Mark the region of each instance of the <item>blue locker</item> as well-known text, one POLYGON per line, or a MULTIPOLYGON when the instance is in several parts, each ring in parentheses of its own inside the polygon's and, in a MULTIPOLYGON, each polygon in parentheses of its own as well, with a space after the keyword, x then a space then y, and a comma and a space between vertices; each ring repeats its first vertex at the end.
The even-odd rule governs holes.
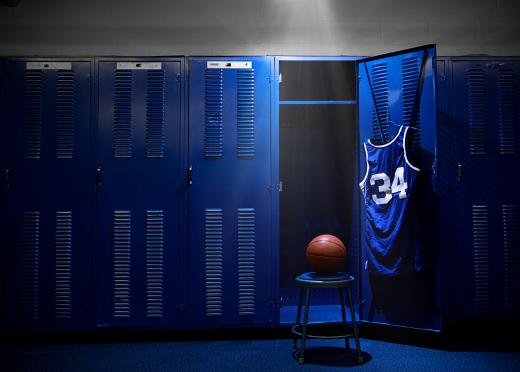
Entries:
POLYGON ((452 61, 453 78, 451 95, 453 104, 451 136, 455 139, 452 170, 455 175, 458 232, 453 237, 458 247, 460 315, 461 319, 488 318, 517 318, 520 311, 520 206, 516 185, 520 181, 517 170, 520 159, 520 97, 518 93, 520 78, 520 61, 508 59, 471 59, 457 58, 452 61))
POLYGON ((456 208, 453 207, 457 204, 456 179, 457 149, 455 131, 451 118, 451 108, 449 94, 451 87, 451 66, 449 57, 437 58, 437 164, 437 179, 436 184, 438 197, 437 201, 438 209, 438 224, 439 268, 439 299, 442 312, 442 324, 459 319, 459 272, 457 256, 457 250, 455 238, 458 233, 456 208))
MULTIPOLYGON (((430 267, 422 273, 416 275, 385 278, 369 275, 366 265, 365 223, 366 219, 364 205, 361 206, 361 261, 362 306, 360 313, 361 319, 366 321, 439 330, 440 324, 437 300, 436 256, 435 247, 436 225, 433 216, 435 197, 433 170, 436 154, 436 91, 435 46, 426 46, 361 60, 358 65, 359 85, 359 131, 361 143, 371 137, 374 144, 388 143, 396 134, 400 125, 409 125, 412 119, 412 115, 422 65, 424 61, 424 77, 417 119, 414 126, 410 131, 413 161, 421 168, 421 199, 421 206, 417 218, 422 220, 422 228, 419 236, 423 247, 423 253, 429 256, 430 267)), ((365 173, 366 165, 364 154, 360 155, 360 181, 365 173)))
POLYGON ((104 60, 98 62, 98 120, 99 142, 97 235, 98 246, 97 270, 97 326, 135 327, 149 327, 158 326, 175 327, 180 324, 182 287, 185 282, 182 278, 183 263, 182 240, 183 206, 183 188, 185 167, 181 167, 183 148, 182 116, 183 88, 183 59, 129 59, 125 60, 104 60))
POLYGON ((271 197, 272 192, 270 162, 270 88, 272 59, 267 57, 243 57, 239 58, 190 58, 189 63, 189 147, 189 158, 192 169, 192 181, 189 199, 189 250, 188 305, 190 326, 254 326, 271 324, 273 317, 273 279, 278 269, 270 264, 275 261, 272 248, 271 197))
POLYGON ((92 326, 91 310, 92 302, 93 269, 90 243, 91 191, 93 184, 93 174, 90 170, 90 112, 92 63, 87 60, 8 60, 5 64, 6 94, 7 94, 5 132, 6 159, 3 164, 4 180, 2 187, 7 203, 3 211, 5 232, 2 236, 2 247, 7 256, 4 263, 7 272, 6 295, 4 305, 7 309, 7 326, 19 329, 84 329, 92 326))

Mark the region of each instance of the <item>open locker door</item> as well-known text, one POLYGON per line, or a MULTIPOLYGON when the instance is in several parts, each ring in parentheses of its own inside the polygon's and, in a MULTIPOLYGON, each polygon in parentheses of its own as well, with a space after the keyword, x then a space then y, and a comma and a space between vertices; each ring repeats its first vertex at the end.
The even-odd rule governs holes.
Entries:
POLYGON ((367 166, 364 144, 370 139, 369 150, 371 172, 384 172, 376 169, 384 163, 377 160, 378 156, 388 156, 388 151, 393 152, 391 164, 403 163, 405 178, 395 180, 403 169, 401 165, 395 165, 396 169, 387 169, 387 180, 383 180, 380 173, 365 177, 365 197, 361 199, 361 264, 360 276, 361 288, 360 317, 362 321, 426 329, 439 329, 440 325, 435 234, 434 172, 436 152, 436 93, 435 46, 429 45, 365 59, 358 63, 359 88, 360 182, 365 175, 367 166), (387 226, 386 231, 375 230, 375 224, 387 226), (406 174, 415 172, 413 186, 406 174), (402 234, 394 240, 388 237, 395 234, 402 234), (372 232, 367 240, 367 228, 372 232), (406 227, 406 234, 399 232, 406 227), (403 191, 408 185, 410 189, 403 191))

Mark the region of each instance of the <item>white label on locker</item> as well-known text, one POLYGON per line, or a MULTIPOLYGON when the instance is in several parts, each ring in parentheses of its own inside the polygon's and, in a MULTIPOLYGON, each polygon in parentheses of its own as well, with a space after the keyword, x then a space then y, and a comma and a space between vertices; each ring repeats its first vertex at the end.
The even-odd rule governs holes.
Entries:
POLYGON ((162 63, 158 62, 121 62, 117 63, 117 69, 120 70, 158 70, 162 69, 162 63))
POLYGON ((72 66, 71 62, 27 62, 26 65, 26 69, 29 70, 42 70, 46 69, 51 70, 71 70, 72 66))
POLYGON ((251 69, 252 67, 252 62, 250 61, 208 61, 207 64, 207 68, 210 69, 214 68, 217 69, 251 69))

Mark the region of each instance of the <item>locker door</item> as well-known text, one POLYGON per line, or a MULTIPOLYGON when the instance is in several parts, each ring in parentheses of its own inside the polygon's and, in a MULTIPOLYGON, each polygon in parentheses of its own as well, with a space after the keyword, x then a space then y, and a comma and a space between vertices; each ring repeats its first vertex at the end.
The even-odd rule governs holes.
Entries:
POLYGON ((193 181, 190 187, 189 214, 189 312, 192 325, 216 326, 231 325, 251 326, 270 323, 272 314, 271 302, 272 272, 279 268, 271 266, 271 239, 270 132, 270 89, 271 59, 263 57, 225 58, 194 58, 189 61, 190 77, 189 117, 190 137, 190 163, 193 168, 193 181))
POLYGON ((7 93, 6 130, 7 160, 4 166, 4 182, 7 204, 2 245, 7 253, 7 301, 2 303, 8 307, 8 324, 18 328, 83 329, 93 325, 89 313, 92 302, 90 289, 92 284, 92 267, 90 245, 91 190, 93 183, 89 156, 91 84, 91 63, 87 61, 11 61, 6 62, 7 93))
MULTIPOLYGON (((400 125, 409 125, 412 120, 416 94, 420 90, 420 99, 414 129, 410 129, 411 141, 411 158, 421 168, 417 192, 420 206, 417 217, 421 222, 416 241, 422 261, 426 264, 425 270, 419 273, 388 278, 369 275, 366 264, 365 206, 361 205, 361 266, 362 300, 361 319, 371 322, 375 322, 432 329, 440 328, 437 299, 435 238, 434 195, 432 168, 436 154, 436 94, 435 46, 426 46, 365 59, 358 64, 359 86, 359 123, 360 143, 364 142, 370 137, 375 144, 386 143, 396 135, 400 125), (418 84, 424 62, 424 78, 422 88, 418 84)), ((360 153, 360 181, 367 170, 364 153, 360 153)))
POLYGON ((459 248, 461 314, 463 318, 479 318, 486 317, 501 318, 518 316, 520 308, 520 206, 517 185, 520 180, 517 170, 520 159, 520 113, 519 109, 520 99, 517 90, 520 79, 520 61, 456 60, 453 64, 453 118, 456 131, 457 190, 458 228, 457 241, 459 248))
POLYGON ((181 282, 181 223, 182 203, 180 163, 181 159, 181 83, 182 79, 181 60, 129 61, 113 61, 99 61, 98 68, 99 116, 98 235, 98 292, 97 321, 99 326, 176 326, 179 320, 177 312, 181 282))

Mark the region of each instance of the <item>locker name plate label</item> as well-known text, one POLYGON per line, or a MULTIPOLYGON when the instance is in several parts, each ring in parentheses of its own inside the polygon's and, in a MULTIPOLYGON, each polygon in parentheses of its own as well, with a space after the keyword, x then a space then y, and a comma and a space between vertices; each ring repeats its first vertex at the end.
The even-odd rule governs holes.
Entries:
POLYGON ((252 67, 252 62, 250 61, 208 61, 207 64, 207 68, 210 69, 251 69, 252 67))
POLYGON ((29 70, 71 70, 72 68, 72 63, 70 62, 27 62, 26 65, 26 69, 29 70))
POLYGON ((162 69, 162 63, 160 62, 118 62, 117 65, 117 70, 158 70, 162 69))

